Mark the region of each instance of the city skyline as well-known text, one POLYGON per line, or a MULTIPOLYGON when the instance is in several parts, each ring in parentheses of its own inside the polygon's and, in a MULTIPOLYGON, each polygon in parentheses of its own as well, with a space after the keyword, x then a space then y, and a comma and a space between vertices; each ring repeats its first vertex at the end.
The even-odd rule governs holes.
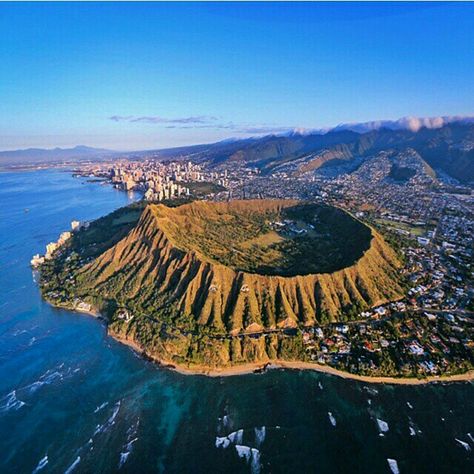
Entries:
POLYGON ((4 71, 0 99, 3 107, 0 149, 71 147, 80 144, 117 150, 155 149, 282 132, 293 129, 322 129, 348 122, 363 122, 407 117, 472 116, 474 68, 470 48, 473 38, 474 8, 466 4, 297 4, 143 4, 122 4, 4 4, 0 6, 0 57, 4 71))

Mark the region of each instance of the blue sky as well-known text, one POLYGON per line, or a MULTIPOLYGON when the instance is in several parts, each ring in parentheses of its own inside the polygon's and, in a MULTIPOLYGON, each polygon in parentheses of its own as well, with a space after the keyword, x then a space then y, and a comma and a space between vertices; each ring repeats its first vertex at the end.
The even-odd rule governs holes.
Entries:
POLYGON ((474 4, 375 4, 283 4, 186 4, 118 3, 28 4, 0 3, 0 149, 86 145, 122 150, 156 148, 214 141, 293 128, 315 128, 333 126, 343 122, 394 119, 404 116, 473 115, 474 108, 474 4))

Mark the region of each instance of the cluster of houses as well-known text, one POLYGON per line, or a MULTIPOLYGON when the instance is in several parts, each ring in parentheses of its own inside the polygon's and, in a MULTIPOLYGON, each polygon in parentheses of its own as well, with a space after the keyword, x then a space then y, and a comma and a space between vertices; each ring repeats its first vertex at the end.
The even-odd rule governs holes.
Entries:
POLYGON ((364 322, 341 324, 334 324, 322 327, 307 328, 303 330, 303 342, 310 359, 321 364, 328 364, 332 366, 340 366, 346 369, 351 367, 357 371, 362 368, 377 372, 383 369, 382 364, 384 360, 391 359, 393 367, 398 370, 426 374, 440 374, 456 369, 456 365, 462 360, 474 365, 474 319, 446 313, 434 314, 423 312, 417 314, 409 312, 398 314, 392 318, 379 321, 375 320, 364 322))

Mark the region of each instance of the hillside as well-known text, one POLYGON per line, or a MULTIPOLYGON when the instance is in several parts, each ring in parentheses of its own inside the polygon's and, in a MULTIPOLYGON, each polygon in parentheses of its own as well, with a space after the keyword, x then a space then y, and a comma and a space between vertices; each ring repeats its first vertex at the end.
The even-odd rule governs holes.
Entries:
POLYGON ((436 173, 416 151, 409 148, 402 152, 380 152, 376 155, 372 157, 368 157, 353 173, 353 175, 371 182, 386 181, 395 182, 400 184, 410 182, 413 178, 419 183, 423 182, 427 184, 433 183, 436 179, 436 173))
MULTIPOLYGON (((403 153, 411 148, 433 169, 439 169, 462 182, 474 181, 474 123, 454 122, 439 128, 422 128, 417 131, 405 129, 395 130, 383 128, 362 133, 349 130, 333 130, 326 133, 294 134, 282 136, 270 136, 259 138, 189 148, 189 156, 198 161, 206 162, 214 166, 226 163, 240 162, 258 167, 265 173, 287 167, 302 172, 314 171, 322 166, 330 166, 344 161, 348 162, 377 155, 381 151, 394 151, 403 153)), ((163 156, 168 158, 187 155, 187 148, 180 148, 175 151, 167 149, 163 156)))
MULTIPOLYGON (((396 254, 375 231, 337 209, 288 201, 263 201, 196 202, 171 209, 163 205, 147 205, 136 224, 130 224, 127 234, 89 262, 71 265, 78 258, 57 259, 55 273, 76 281, 61 301, 52 303, 68 306, 73 301, 86 301, 110 315, 109 331, 116 337, 137 345, 152 357, 168 363, 217 367, 276 359, 303 360, 305 356, 298 337, 285 337, 285 331, 298 327, 349 319, 368 307, 398 298, 404 293, 398 272, 400 264, 396 254), (326 240, 334 243, 335 257, 342 250, 345 256, 330 267, 329 246, 317 247, 323 238, 319 231, 326 234, 326 240), (280 253, 282 243, 296 250, 289 261, 282 258, 287 252, 280 253), (323 261, 327 272, 311 273, 318 258, 323 261), (255 339, 249 334, 268 331, 268 337, 255 339), (308 253, 308 241, 312 240, 317 246, 313 254, 308 253), (332 223, 334 227, 334 240, 327 232, 332 223), (338 232, 342 236, 337 244, 335 236, 338 232), (344 251, 343 241, 348 242, 344 251)), ((42 288, 46 298, 54 292, 44 272, 42 288)), ((74 250, 80 255, 83 249, 73 243, 74 250)))

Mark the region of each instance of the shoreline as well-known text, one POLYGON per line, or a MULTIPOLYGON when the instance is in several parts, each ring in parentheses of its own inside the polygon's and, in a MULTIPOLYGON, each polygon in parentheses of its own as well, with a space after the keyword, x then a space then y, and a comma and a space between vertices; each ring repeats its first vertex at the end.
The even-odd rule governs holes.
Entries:
POLYGON ((315 363, 299 361, 293 361, 275 360, 257 363, 249 363, 236 366, 219 369, 203 366, 186 367, 172 362, 161 360, 148 354, 141 346, 134 341, 111 333, 107 331, 108 336, 112 337, 116 341, 129 347, 141 356, 163 368, 169 369, 184 375, 200 375, 210 377, 223 377, 256 374, 261 374, 273 369, 306 370, 311 370, 331 375, 350 380, 374 384, 403 385, 422 385, 440 383, 469 382, 474 380, 474 369, 461 374, 457 374, 449 376, 428 376, 420 379, 416 378, 369 376, 354 374, 337 369, 330 366, 315 363))
POLYGON ((200 375, 214 378, 255 374, 262 374, 270 370, 280 369, 295 370, 310 370, 345 379, 374 384, 401 385, 423 385, 441 383, 470 382, 474 380, 474 368, 464 373, 445 376, 428 376, 420 379, 412 377, 369 376, 354 374, 325 365, 312 362, 276 360, 270 360, 266 362, 250 363, 220 369, 206 366, 195 365, 191 367, 176 364, 175 362, 159 359, 147 353, 139 344, 134 341, 110 332, 106 318, 97 310, 88 311, 56 305, 49 303, 55 308, 84 314, 106 323, 106 332, 107 336, 124 345, 129 347, 141 357, 153 363, 159 367, 174 371, 183 375, 200 375))
POLYGON ((43 298, 42 299, 54 309, 62 310, 70 312, 77 313, 84 315, 87 315, 101 321, 107 322, 107 318, 102 315, 98 310, 94 309, 88 310, 76 308, 72 308, 65 305, 55 304, 43 298))

